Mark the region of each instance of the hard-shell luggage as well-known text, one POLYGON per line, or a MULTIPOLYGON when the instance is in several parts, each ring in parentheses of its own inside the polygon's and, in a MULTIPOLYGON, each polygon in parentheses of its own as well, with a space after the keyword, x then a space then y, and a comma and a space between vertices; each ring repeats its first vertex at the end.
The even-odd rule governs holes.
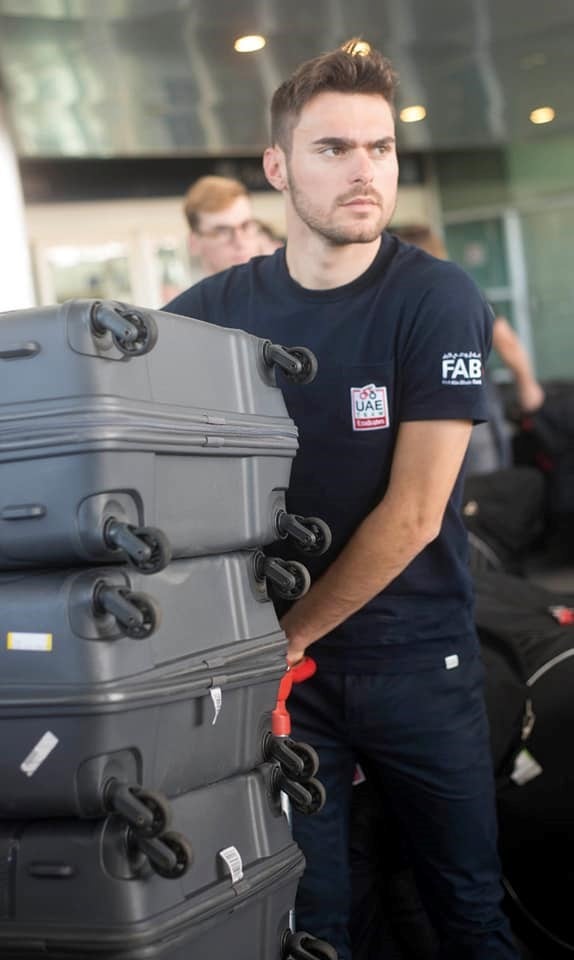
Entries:
POLYGON ((0 568, 133 561, 143 572, 156 572, 173 557, 197 556, 268 543, 291 532, 283 501, 297 444, 297 432, 274 380, 276 364, 286 368, 287 375, 302 382, 315 376, 315 358, 303 348, 283 349, 246 333, 161 312, 147 311, 117 303, 77 300, 62 305, 0 314, 0 568))
POLYGON ((279 683, 285 672, 286 641, 263 583, 254 577, 253 552, 246 552, 176 561, 151 579, 126 566, 53 570, 45 573, 25 571, 0 576, 1 635, 0 640, 0 817, 101 816, 124 801, 127 787, 175 795, 252 768, 262 761, 279 683), (129 625, 129 610, 144 612, 143 623, 129 625))
POLYGON ((574 875, 574 760, 571 745, 574 733, 574 595, 554 593, 524 580, 500 574, 476 577, 476 619, 483 645, 499 651, 525 686, 522 741, 514 721, 510 723, 504 700, 506 694, 497 674, 487 669, 487 688, 491 688, 489 715, 491 728, 498 726, 499 738, 506 736, 507 748, 514 751, 515 761, 503 785, 498 782, 499 841, 506 887, 518 921, 527 933, 535 932, 545 945, 541 955, 550 956, 550 950, 561 942, 569 952, 574 952, 574 923, 571 900, 574 875))
POLYGON ((282 813, 271 766, 187 794, 173 802, 174 832, 156 841, 141 840, 115 816, 99 822, 71 821, 3 822, 0 826, 0 865, 4 887, 0 917, 0 955, 8 960, 49 956, 55 960, 92 957, 104 960, 213 960, 227 956, 236 960, 282 960, 298 880, 303 872, 304 858, 290 836, 288 821, 282 813), (161 854, 175 852, 171 865, 161 854))

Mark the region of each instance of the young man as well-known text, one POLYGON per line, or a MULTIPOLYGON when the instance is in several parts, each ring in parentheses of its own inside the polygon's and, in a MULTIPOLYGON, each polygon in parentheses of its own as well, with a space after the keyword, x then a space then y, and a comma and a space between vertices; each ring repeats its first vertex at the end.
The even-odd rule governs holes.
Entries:
POLYGON ((421 891, 440 936, 442 960, 514 960, 517 956, 501 909, 492 774, 463 523, 460 518, 461 466, 473 424, 486 417, 481 374, 491 335, 491 314, 472 281, 455 265, 434 259, 384 232, 395 207, 398 174, 392 101, 396 79, 388 62, 377 52, 355 57, 352 44, 304 64, 276 91, 272 103, 272 144, 264 153, 265 175, 286 200, 287 248, 199 284, 167 305, 169 310, 249 332, 289 346, 306 344, 318 355, 319 371, 314 383, 303 387, 281 382, 289 411, 300 429, 300 449, 294 463, 287 505, 295 514, 321 516, 332 526, 333 546, 327 556, 308 562, 315 580, 309 592, 283 616, 291 664, 307 653, 318 661, 317 676, 296 688, 289 701, 295 735, 318 749, 328 801, 319 816, 294 818, 294 832, 308 860, 295 907, 299 926, 333 943, 342 960, 350 960, 348 830, 351 783, 357 752, 367 758, 397 816, 416 868, 421 891))
POLYGON ((198 257, 203 271, 208 276, 237 265, 245 263, 260 252, 260 240, 258 226, 253 217, 248 193, 244 185, 237 180, 218 176, 204 176, 197 180, 187 191, 184 201, 184 212, 190 229, 189 244, 192 255, 198 257))

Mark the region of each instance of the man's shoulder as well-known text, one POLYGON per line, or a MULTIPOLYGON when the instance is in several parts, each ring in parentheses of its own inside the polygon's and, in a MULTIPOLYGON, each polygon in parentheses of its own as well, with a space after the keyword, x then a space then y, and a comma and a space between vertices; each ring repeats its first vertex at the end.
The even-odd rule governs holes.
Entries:
POLYGON ((164 306, 163 310, 186 316, 195 316, 199 310, 204 314, 212 304, 220 304, 230 298, 235 298, 247 292, 253 285, 262 280, 269 271, 271 265, 265 262, 273 259, 269 256, 258 256, 243 264, 235 266, 203 279, 184 291, 164 306))

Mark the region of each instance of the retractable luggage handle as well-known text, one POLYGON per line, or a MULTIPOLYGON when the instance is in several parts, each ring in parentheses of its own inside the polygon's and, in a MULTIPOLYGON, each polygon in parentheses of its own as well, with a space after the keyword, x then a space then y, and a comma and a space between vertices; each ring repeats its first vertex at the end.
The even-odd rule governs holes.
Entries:
POLYGON ((264 746, 265 759, 274 762, 278 765, 276 773, 276 784, 290 799, 297 811, 306 814, 317 813, 323 806, 326 798, 324 786, 314 777, 320 767, 317 752, 309 744, 291 740, 291 721, 286 704, 294 684, 301 683, 313 676, 316 671, 316 662, 309 657, 304 657, 302 661, 287 670, 280 683, 276 705, 271 716, 271 732, 267 735, 264 746))

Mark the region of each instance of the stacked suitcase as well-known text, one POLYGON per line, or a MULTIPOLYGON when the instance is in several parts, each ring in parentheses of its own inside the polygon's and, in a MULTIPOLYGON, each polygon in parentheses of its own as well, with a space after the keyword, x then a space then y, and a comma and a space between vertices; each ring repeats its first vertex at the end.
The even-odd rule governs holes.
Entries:
POLYGON ((243 333, 114 303, 75 300, 63 306, 0 316, 0 606, 3 627, 0 642, 0 954, 5 960, 41 957, 184 960, 280 960, 335 956, 326 944, 289 931, 291 909, 305 860, 291 838, 282 791, 310 813, 322 803, 312 750, 270 733, 270 718, 285 669, 285 642, 268 593, 295 598, 309 585, 303 564, 269 557, 261 547, 288 536, 305 551, 326 549, 329 534, 320 520, 288 516, 284 499, 298 436, 275 383, 275 366, 302 383, 314 376, 314 358, 303 349, 287 350, 243 333))

